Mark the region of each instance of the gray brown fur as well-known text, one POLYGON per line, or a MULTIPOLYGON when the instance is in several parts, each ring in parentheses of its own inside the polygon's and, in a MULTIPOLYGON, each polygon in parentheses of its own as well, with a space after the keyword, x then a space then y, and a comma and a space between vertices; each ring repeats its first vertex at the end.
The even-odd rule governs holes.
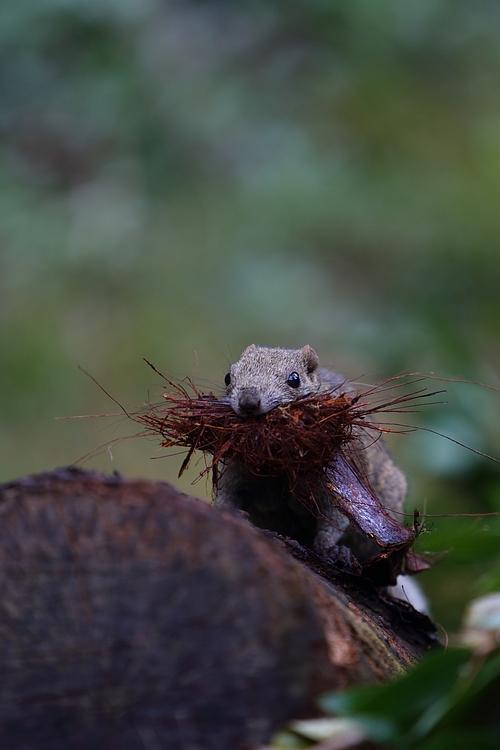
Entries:
MULTIPOLYGON (((217 496, 214 502, 216 507, 228 507, 248 512, 254 524, 282 532, 314 548, 320 554, 335 558, 339 556, 339 549, 347 546, 361 562, 380 550, 373 541, 352 528, 347 518, 340 513, 329 494, 324 493, 315 498, 318 508, 317 517, 313 517, 291 494, 284 483, 278 479, 254 478, 244 474, 235 463, 223 468, 217 496)), ((318 357, 310 346, 296 349, 267 348, 250 345, 232 367, 226 378, 230 378, 224 398, 239 416, 261 416, 278 405, 292 401, 301 396, 327 392, 355 392, 341 375, 319 367, 318 357), (292 388, 287 382, 293 372, 298 374, 301 384, 292 388)), ((380 439, 376 440, 376 433, 368 430, 354 442, 354 449, 359 451, 359 465, 381 502, 401 524, 407 480, 391 459, 385 446, 380 439)))

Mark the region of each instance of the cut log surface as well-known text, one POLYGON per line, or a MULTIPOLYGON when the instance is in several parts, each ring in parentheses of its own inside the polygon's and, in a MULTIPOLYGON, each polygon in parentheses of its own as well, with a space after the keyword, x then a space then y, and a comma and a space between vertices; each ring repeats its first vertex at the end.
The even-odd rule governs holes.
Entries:
POLYGON ((162 482, 129 481, 122 478, 69 469, 25 478, 0 487, 0 747, 6 750, 241 750, 266 742, 273 730, 289 719, 307 715, 321 691, 382 679, 402 670, 436 642, 431 622, 407 606, 381 597, 371 582, 343 572, 293 542, 252 528, 244 519, 220 512, 162 482))

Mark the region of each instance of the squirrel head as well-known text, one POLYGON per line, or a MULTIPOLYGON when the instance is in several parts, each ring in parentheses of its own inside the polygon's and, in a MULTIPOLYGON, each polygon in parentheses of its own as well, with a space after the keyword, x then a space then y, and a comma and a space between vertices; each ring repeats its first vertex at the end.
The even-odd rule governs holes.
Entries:
POLYGON ((232 365, 225 378, 226 392, 225 399, 237 414, 244 417, 262 415, 279 405, 293 401, 300 397, 318 392, 320 385, 318 374, 319 359, 315 351, 307 345, 300 349, 286 349, 261 347, 253 344, 246 348, 238 361, 232 365))

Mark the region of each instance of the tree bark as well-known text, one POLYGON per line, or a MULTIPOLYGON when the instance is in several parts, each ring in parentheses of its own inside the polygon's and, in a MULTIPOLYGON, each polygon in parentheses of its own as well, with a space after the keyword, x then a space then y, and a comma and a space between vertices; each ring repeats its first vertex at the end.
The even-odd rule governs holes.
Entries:
POLYGON ((120 750, 243 750, 266 742, 273 731, 289 719, 311 714, 316 696, 326 690, 387 678, 404 669, 437 641, 430 621, 407 606, 382 597, 371 582, 339 570, 296 543, 252 528, 244 519, 214 510, 202 501, 183 495, 166 483, 135 481, 71 469, 29 477, 0 487, 0 746, 14 750, 90 750, 98 747, 120 750))

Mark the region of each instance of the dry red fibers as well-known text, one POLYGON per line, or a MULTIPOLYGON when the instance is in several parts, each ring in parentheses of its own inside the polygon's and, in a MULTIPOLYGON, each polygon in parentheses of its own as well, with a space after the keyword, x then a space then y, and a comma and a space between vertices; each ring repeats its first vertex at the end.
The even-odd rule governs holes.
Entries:
MULTIPOLYGON (((286 474, 291 488, 307 476, 309 486, 323 483, 325 469, 339 452, 347 452, 349 461, 357 468, 356 454, 360 447, 359 443, 349 451, 349 445, 369 429, 375 439, 399 426, 378 423, 372 420, 373 414, 413 412, 423 404, 418 399, 432 397, 444 391, 428 392, 423 388, 394 396, 388 395, 404 383, 408 385, 422 382, 425 378, 419 375, 404 375, 391 378, 374 386, 367 386, 362 394, 339 390, 301 398, 275 408, 266 414, 258 417, 239 417, 228 404, 213 394, 200 392, 188 377, 181 383, 173 382, 145 360, 150 367, 167 383, 162 394, 164 402, 160 405, 149 405, 146 410, 129 416, 145 427, 144 435, 162 437, 161 446, 167 448, 176 446, 189 449, 178 476, 183 473, 196 449, 210 456, 202 475, 212 470, 216 486, 218 477, 217 470, 222 461, 225 467, 235 460, 246 473, 256 476, 278 476, 286 474)), ((403 433, 409 429, 395 429, 403 433)), ((398 427, 413 429, 410 425, 398 427)))
POLYGON ((277 476, 285 473, 293 485, 303 474, 322 476, 324 468, 340 450, 356 437, 354 427, 369 427, 380 433, 376 426, 365 419, 369 404, 360 403, 357 396, 322 394, 303 398, 278 407, 263 416, 240 418, 228 405, 211 394, 198 394, 192 399, 184 392, 178 395, 167 392, 163 394, 166 404, 161 406, 152 406, 144 413, 136 416, 137 421, 145 426, 148 434, 162 436, 162 447, 182 446, 189 449, 181 469, 181 474, 196 449, 210 454, 212 458, 206 470, 214 469, 223 460, 226 464, 236 460, 247 473, 257 476, 277 476))

